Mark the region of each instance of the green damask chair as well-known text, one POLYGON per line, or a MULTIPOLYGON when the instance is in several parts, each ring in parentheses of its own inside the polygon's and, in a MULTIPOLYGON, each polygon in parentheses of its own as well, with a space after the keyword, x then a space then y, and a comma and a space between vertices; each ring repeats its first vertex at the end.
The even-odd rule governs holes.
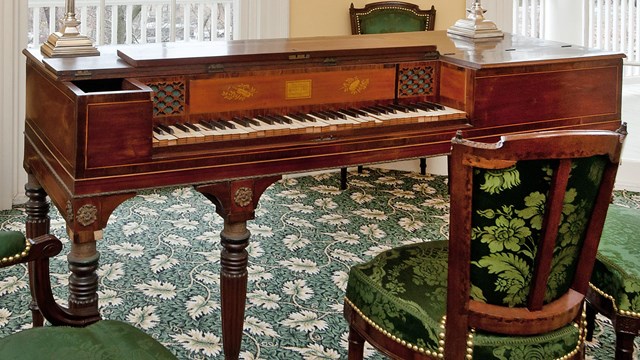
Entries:
MULTIPOLYGON (((433 4, 429 10, 423 10, 417 5, 410 3, 399 1, 383 1, 366 4, 363 8, 355 8, 352 2, 349 9, 352 34, 353 35, 418 31, 434 31, 436 11, 433 4)), ((346 189, 347 185, 347 168, 341 168, 341 189, 346 189)), ((420 170, 422 175, 426 175, 426 158, 420 158, 420 170)), ((362 172, 362 166, 358 166, 358 172, 362 172)))
POLYGON ((620 131, 554 131, 505 136, 495 144, 479 143, 462 139, 460 135, 453 139, 450 163, 450 221, 448 241, 427 241, 382 252, 370 261, 351 268, 346 291, 344 313, 349 325, 349 359, 362 359, 364 340, 394 359, 546 359, 578 359, 584 356, 584 337, 583 304, 619 162, 621 148, 626 132, 623 126, 620 131))
POLYGON ((352 2, 349 10, 350 12, 352 35, 417 31, 430 31, 434 29, 436 11, 433 4, 429 10, 423 10, 417 5, 401 1, 383 1, 366 4, 363 8, 355 8, 352 2))
MULTIPOLYGON (((122 322, 110 320, 100 320, 86 326, 81 326, 76 319, 69 319, 74 326, 47 326, 28 329, 0 338, 0 359, 63 359, 67 360, 108 359, 177 359, 174 355, 150 336, 131 325, 122 322)), ((44 235, 31 240, 25 238, 21 232, 9 231, 1 231, 0 236, 0 268, 23 263, 33 262, 33 269, 36 273, 32 276, 37 305, 42 309, 55 306, 55 301, 51 292, 49 277, 49 258, 58 254, 62 248, 61 242, 54 235, 44 235)), ((53 321, 59 323, 64 320, 58 318, 53 321)))
POLYGON ((590 288, 587 294, 587 339, 591 340, 594 328, 596 311, 611 319, 616 336, 616 345, 615 360, 633 360, 634 344, 634 338, 640 333, 640 210, 611 205, 609 208, 590 282, 590 288))

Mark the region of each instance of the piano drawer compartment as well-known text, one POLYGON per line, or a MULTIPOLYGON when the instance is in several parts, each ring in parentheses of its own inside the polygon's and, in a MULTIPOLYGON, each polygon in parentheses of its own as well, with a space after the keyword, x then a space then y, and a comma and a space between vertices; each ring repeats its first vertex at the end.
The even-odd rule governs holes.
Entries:
POLYGON ((83 145, 84 161, 84 169, 92 169, 132 164, 149 161, 151 157, 152 102, 151 98, 152 90, 147 86, 134 79, 98 79, 73 81, 69 85, 77 97, 79 124, 78 134, 81 139, 79 143, 83 145))

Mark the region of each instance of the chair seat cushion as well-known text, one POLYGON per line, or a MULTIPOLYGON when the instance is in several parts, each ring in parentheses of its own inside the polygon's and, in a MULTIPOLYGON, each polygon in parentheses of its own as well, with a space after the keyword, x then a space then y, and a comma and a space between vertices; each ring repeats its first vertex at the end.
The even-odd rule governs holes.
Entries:
POLYGON ((3 259, 20 254, 24 251, 26 247, 26 243, 24 235, 20 232, 16 231, 0 231, 0 260, 3 259))
POLYGON ((631 312, 640 315, 640 209, 633 209, 612 205, 609 208, 598 250, 598 252, 591 279, 591 284, 611 298, 618 310, 631 312))
MULTIPOLYGON (((347 299, 366 320, 380 327, 383 333, 387 331, 390 337, 396 337, 398 342, 406 342, 408 346, 416 346, 423 349, 424 353, 440 354, 439 341, 444 332, 440 325, 446 312, 448 248, 448 241, 435 241, 403 246, 383 252, 367 263, 354 266, 350 271, 346 294, 347 299)), ((559 358, 575 350, 580 343, 580 329, 572 324, 552 332, 534 336, 506 336, 480 332, 476 332, 473 338, 473 357, 477 359, 522 359, 527 358, 552 359, 559 358)))
POLYGON ((149 335, 126 323, 112 320, 102 320, 84 328, 62 327, 56 327, 48 326, 35 328, 18 332, 0 339, 0 359, 64 359, 68 360, 81 359, 111 360, 122 359, 177 359, 167 349, 149 335))

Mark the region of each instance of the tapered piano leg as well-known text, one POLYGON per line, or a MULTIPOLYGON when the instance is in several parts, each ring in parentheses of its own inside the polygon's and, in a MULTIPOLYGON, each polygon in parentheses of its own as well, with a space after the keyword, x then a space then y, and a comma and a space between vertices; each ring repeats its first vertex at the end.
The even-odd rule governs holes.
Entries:
MULTIPOLYGON (((34 176, 29 175, 27 184, 25 186, 25 193, 28 198, 25 209, 27 215, 26 224, 26 237, 32 238, 49 233, 50 229, 49 206, 47 199, 47 194, 37 181, 34 176)), ((33 327, 39 327, 43 326, 44 319, 39 309, 35 300, 34 286, 30 286, 32 300, 30 303, 30 309, 32 313, 33 327)), ((33 264, 29 262, 29 274, 30 284, 34 284, 33 276, 35 276, 35 272, 33 269, 33 264)))
POLYGON ((238 359, 242 339, 244 315, 246 298, 248 254, 246 248, 249 243, 250 233, 246 227, 246 221, 232 223, 225 221, 224 228, 221 234, 221 243, 223 247, 221 254, 221 289, 222 297, 221 302, 223 343, 226 359, 238 359))
POLYGON ((96 272, 98 268, 100 255, 96 247, 96 241, 101 240, 110 215, 116 207, 126 200, 132 197, 136 193, 123 193, 87 198, 69 199, 67 203, 65 217, 67 225, 67 232, 72 246, 67 256, 68 266, 70 271, 69 282, 68 311, 76 318, 88 323, 95 321, 100 318, 98 307, 98 294, 99 280, 96 272))
POLYGON ((248 255, 246 248, 249 243, 250 233, 247 229, 247 221, 255 218, 255 210, 261 195, 268 186, 279 180, 281 176, 271 176, 262 178, 237 180, 197 186, 195 188, 216 205, 216 211, 224 220, 224 227, 221 233, 221 243, 223 248, 221 252, 221 309, 223 348, 226 359, 238 359, 241 347, 248 275, 247 271, 248 255))

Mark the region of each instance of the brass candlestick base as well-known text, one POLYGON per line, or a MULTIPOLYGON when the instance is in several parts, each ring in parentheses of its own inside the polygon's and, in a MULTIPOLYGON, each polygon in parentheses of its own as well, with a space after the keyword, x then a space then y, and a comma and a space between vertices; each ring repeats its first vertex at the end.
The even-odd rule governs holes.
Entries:
POLYGON ((79 34, 78 27, 80 23, 75 17, 75 13, 68 13, 64 21, 63 27, 59 32, 55 32, 49 35, 47 42, 41 46, 41 51, 45 56, 52 57, 68 57, 91 56, 96 56, 100 54, 96 47, 94 47, 92 42, 87 36, 79 34))
POLYGON ((467 9, 468 14, 467 18, 456 21, 456 23, 447 30, 448 33, 453 35, 477 39, 484 38, 503 37, 503 31, 499 30, 494 22, 484 18, 484 14, 485 10, 482 8, 479 0, 474 3, 470 9, 467 9))

